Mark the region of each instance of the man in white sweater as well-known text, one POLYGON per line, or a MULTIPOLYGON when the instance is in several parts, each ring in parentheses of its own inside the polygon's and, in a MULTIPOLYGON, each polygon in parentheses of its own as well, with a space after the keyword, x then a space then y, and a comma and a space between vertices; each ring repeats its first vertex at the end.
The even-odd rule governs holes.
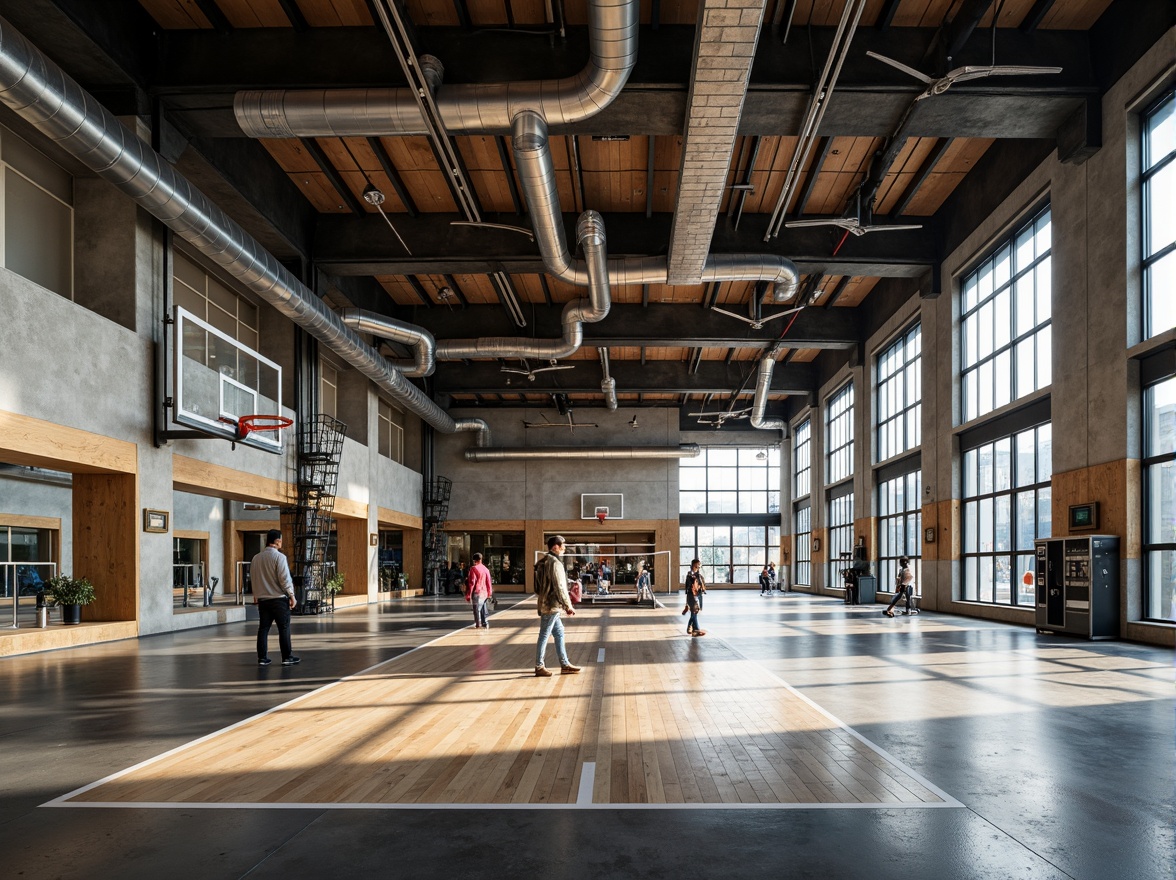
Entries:
POLYGON ((277 624, 283 666, 291 666, 300 662, 300 658, 293 655, 290 634, 291 611, 297 604, 287 559, 281 551, 282 535, 279 530, 272 529, 267 532, 267 547, 253 558, 250 568, 250 579, 255 602, 259 611, 259 624, 257 636, 257 652, 259 666, 268 666, 272 662, 268 656, 268 635, 272 624, 277 624))

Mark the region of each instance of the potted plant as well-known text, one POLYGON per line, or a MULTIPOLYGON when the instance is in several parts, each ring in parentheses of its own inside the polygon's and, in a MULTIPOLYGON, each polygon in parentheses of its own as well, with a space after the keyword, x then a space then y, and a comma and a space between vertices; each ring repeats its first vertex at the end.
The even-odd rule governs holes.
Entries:
POLYGON ((87 578, 77 578, 63 573, 49 579, 46 583, 45 594, 49 604, 62 606, 63 625, 81 624, 81 606, 92 603, 95 599, 95 592, 92 584, 87 578))
POLYGON ((327 579, 324 585, 324 590, 329 596, 333 597, 344 590, 344 574, 336 572, 327 579))

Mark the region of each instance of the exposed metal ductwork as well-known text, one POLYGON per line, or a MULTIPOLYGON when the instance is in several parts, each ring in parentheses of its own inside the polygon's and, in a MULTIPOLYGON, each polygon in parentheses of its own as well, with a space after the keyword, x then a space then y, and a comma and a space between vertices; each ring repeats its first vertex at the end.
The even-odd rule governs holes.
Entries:
POLYGON ((520 447, 474 448, 466 450, 465 459, 472 462, 520 460, 565 460, 578 459, 605 460, 672 459, 695 458, 701 453, 698 444, 683 444, 678 446, 652 447, 550 447, 542 448, 520 447))
POLYGON ((767 397, 771 387, 771 382, 775 364, 774 358, 769 356, 764 358, 759 362, 757 380, 750 417, 750 425, 757 429, 787 431, 787 422, 782 419, 764 417, 767 401, 767 397))
POLYGON ((602 377, 601 388, 605 398, 607 408, 611 411, 616 410, 618 405, 616 394, 616 381, 610 376, 609 365, 609 357, 607 348, 600 348, 599 352, 602 370, 602 377))
POLYGON ((416 415, 441 432, 478 431, 481 445, 489 442, 489 426, 477 419, 454 420, 342 322, 334 312, 290 273, 250 235, 128 129, 26 39, 4 19, 0 18, 0 102, 157 218, 241 284, 321 342, 416 415))
MULTIPOLYGON (((500 135, 510 133, 512 120, 523 110, 535 110, 553 125, 567 125, 588 119, 609 105, 620 93, 636 61, 639 0, 590 0, 588 7, 590 61, 577 76, 556 80, 474 85, 452 84, 436 90, 435 103, 447 131, 500 135)), ((425 134, 426 129, 416 97, 409 89, 286 90, 241 91, 235 96, 234 109, 239 125, 247 135, 259 138, 283 138, 329 136, 385 136, 425 134)))
MULTIPOLYGON (((587 266, 571 257, 566 243, 554 166, 549 145, 546 122, 538 113, 528 111, 517 114, 512 130, 512 146, 521 187, 524 192, 540 252, 548 272, 566 282, 580 286, 589 284, 587 266)), ((704 265, 701 281, 763 280, 772 283, 771 297, 774 302, 786 302, 794 297, 799 287, 800 272, 792 261, 771 254, 710 254, 704 265)), ((666 256, 633 258, 620 258, 607 261, 609 284, 668 283, 668 266, 666 256)))
POLYGON ((388 361, 392 366, 408 377, 428 377, 435 371, 435 354, 436 344, 433 335, 426 329, 391 317, 360 309, 344 309, 338 314, 344 324, 358 332, 369 333, 411 348, 414 354, 413 361, 388 361))
POLYGON ((611 301, 608 278, 605 230, 601 216, 596 211, 585 211, 577 221, 577 237, 585 255, 585 282, 588 288, 588 297, 571 302, 564 307, 561 317, 563 333, 560 339, 545 340, 516 337, 491 337, 463 340, 446 340, 437 343, 437 358, 443 360, 458 360, 468 358, 525 358, 558 359, 568 357, 580 348, 583 340, 582 324, 601 321, 609 312, 611 301))

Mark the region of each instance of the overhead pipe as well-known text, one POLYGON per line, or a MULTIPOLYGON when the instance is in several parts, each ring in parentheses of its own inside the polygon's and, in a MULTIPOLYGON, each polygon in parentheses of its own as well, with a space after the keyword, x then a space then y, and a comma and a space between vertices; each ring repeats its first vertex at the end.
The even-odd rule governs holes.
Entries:
POLYGON ((607 269, 606 237, 602 218, 597 211, 585 211, 577 221, 577 237, 585 255, 585 276, 589 296, 568 303, 561 313, 562 336, 557 339, 536 339, 521 337, 492 337, 446 340, 437 343, 436 356, 442 360, 459 360, 469 358, 521 358, 560 359, 574 354, 583 344, 582 324, 601 321, 608 313, 611 303, 607 269))
POLYGON ((750 425, 755 429, 787 431, 787 422, 782 419, 765 417, 765 411, 773 373, 776 361, 771 357, 765 357, 759 362, 757 380, 750 417, 750 425))
POLYGON ((479 419, 454 420, 346 325, 329 307, 291 274, 265 248, 203 194, 26 39, 6 20, 0 17, 0 102, 158 219, 241 284, 321 342, 410 411, 441 432, 478 431, 480 444, 489 444, 489 427, 479 419))
POLYGON ((465 450, 466 461, 477 462, 525 460, 616 460, 673 459, 696 458, 701 453, 698 444, 683 444, 678 446, 628 447, 545 447, 541 448, 523 447, 472 448, 465 450))
POLYGON ((408 347, 414 352, 414 358, 410 361, 389 360, 389 363, 407 377, 428 377, 435 371, 435 339, 429 331, 421 327, 370 311, 359 309, 343 309, 338 314, 345 325, 359 332, 372 334, 408 347))
MULTIPOLYGON (((546 270, 551 274, 569 283, 580 286, 588 284, 587 266, 571 256, 566 242, 554 165, 549 144, 547 122, 537 113, 525 110, 515 118, 512 133, 512 146, 517 171, 531 217, 536 239, 546 270)), ((764 280, 772 284, 772 300, 777 303, 791 301, 799 287, 800 273, 793 261, 770 254, 710 254, 704 265, 700 281, 764 280)), ((611 285, 646 283, 668 283, 668 264, 666 256, 611 259, 607 264, 608 279, 611 285)))
MULTIPOLYGON (((490 84, 451 84, 437 90, 434 100, 444 126, 451 133, 509 134, 513 118, 523 110, 536 110, 553 125, 571 125, 598 114, 620 94, 636 62, 639 8, 639 0, 588 0, 588 22, 590 58, 584 69, 574 76, 561 79, 490 84)), ((372 88, 332 90, 250 90, 236 93, 233 108, 240 127, 249 137, 264 138, 419 135, 427 133, 417 98, 409 89, 372 88)))
POLYGON ((610 376, 609 367, 609 357, 607 348, 600 348, 599 352, 602 370, 602 377, 601 388, 604 395, 607 408, 611 411, 616 411, 618 404, 616 394, 616 380, 610 376))

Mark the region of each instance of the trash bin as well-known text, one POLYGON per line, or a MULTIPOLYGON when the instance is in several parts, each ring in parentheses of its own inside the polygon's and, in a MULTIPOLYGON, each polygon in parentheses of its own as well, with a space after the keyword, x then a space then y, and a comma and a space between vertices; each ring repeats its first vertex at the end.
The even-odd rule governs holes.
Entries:
POLYGON ((42 605, 36 608, 36 624, 37 628, 47 628, 49 615, 49 607, 42 605))

